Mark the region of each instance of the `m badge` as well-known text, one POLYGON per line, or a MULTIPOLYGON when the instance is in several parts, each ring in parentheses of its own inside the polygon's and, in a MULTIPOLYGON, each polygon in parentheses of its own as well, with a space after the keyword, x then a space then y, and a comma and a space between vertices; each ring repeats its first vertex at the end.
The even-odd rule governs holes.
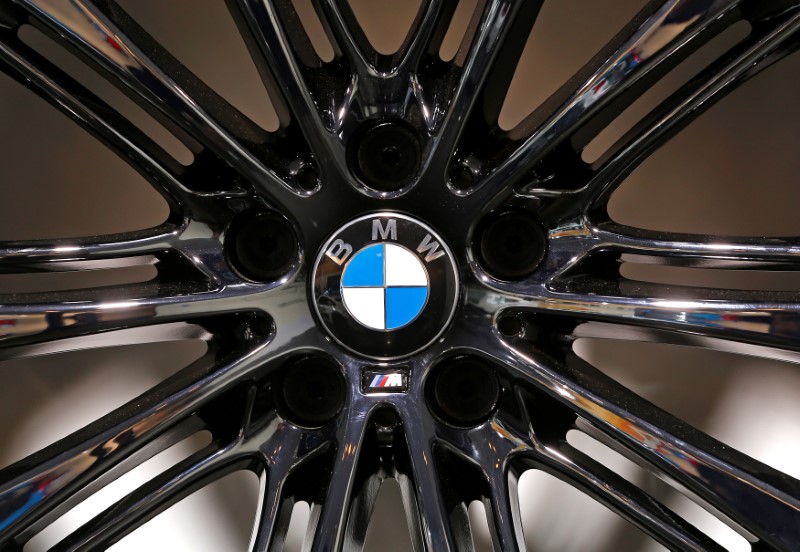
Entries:
POLYGON ((365 394, 376 393, 405 393, 408 389, 408 373, 407 369, 380 370, 376 369, 363 370, 362 377, 362 389, 365 394))

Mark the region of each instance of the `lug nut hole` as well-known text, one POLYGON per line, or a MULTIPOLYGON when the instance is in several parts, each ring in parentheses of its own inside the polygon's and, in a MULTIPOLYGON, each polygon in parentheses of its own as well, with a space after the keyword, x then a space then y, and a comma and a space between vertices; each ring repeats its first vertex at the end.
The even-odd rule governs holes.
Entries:
POLYGON ((305 357, 287 365, 276 387, 276 402, 283 407, 286 418, 293 422, 304 426, 319 426, 334 418, 345 403, 346 382, 338 366, 327 359, 316 357, 305 357))
POLYGON ((524 329, 522 321, 518 316, 512 315, 504 315, 497 322, 497 327, 501 334, 507 337, 516 337, 522 335, 524 329))
POLYGON ((463 164, 460 164, 453 169, 450 176, 450 182, 452 187, 456 190, 464 192, 472 188, 475 182, 475 175, 469 167, 463 164))
POLYGON ((463 356, 445 361, 434 369, 428 381, 426 393, 429 405, 439 417, 456 426, 467 427, 480 424, 491 416, 500 399, 501 388, 493 369, 485 362, 475 357, 463 356))
POLYGON ((519 280, 532 274, 544 259, 547 247, 545 232, 535 218, 529 213, 519 210, 511 210, 489 215, 479 228, 476 237, 476 252, 483 267, 490 275, 500 280, 510 281, 519 280))
POLYGON ((395 410, 391 407, 387 405, 383 405, 375 410, 372 415, 372 420, 379 429, 384 430, 390 430, 399 424, 399 418, 395 410))
POLYGON ((421 160, 420 143, 414 131, 403 121, 388 121, 370 126, 366 130, 356 133, 351 141, 350 154, 352 169, 363 183, 376 190, 384 192, 396 191, 410 184, 419 169, 421 160))
POLYGON ((233 224, 226 238, 226 248, 230 262, 239 274, 252 281, 263 282, 275 281, 289 272, 298 258, 298 238, 291 225, 286 219, 274 213, 261 213, 257 214, 245 214, 233 224))
POLYGON ((295 177, 297 184, 303 191, 312 192, 319 186, 319 179, 316 171, 312 165, 305 164, 296 173, 295 177))

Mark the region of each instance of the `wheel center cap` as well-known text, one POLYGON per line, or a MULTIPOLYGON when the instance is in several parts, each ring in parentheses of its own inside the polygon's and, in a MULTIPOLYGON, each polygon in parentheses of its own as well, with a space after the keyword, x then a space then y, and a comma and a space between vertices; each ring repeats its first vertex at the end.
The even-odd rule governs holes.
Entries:
POLYGON ((453 315, 459 293, 457 268, 451 252, 440 236, 425 224, 405 215, 388 212, 380 212, 358 218, 343 226, 326 241, 317 257, 313 275, 312 290, 315 309, 321 323, 333 338, 351 351, 373 358, 386 360, 410 355, 426 347, 441 335, 453 315))

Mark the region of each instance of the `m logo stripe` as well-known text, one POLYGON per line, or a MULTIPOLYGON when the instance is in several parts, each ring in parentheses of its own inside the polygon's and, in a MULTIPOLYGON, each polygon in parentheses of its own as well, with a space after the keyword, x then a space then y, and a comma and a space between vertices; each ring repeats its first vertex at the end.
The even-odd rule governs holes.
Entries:
POLYGON ((364 382, 365 392, 391 391, 395 392, 399 391, 403 392, 407 390, 408 383, 407 379, 408 375, 404 372, 396 372, 396 371, 385 373, 381 372, 367 371, 364 375, 364 382))

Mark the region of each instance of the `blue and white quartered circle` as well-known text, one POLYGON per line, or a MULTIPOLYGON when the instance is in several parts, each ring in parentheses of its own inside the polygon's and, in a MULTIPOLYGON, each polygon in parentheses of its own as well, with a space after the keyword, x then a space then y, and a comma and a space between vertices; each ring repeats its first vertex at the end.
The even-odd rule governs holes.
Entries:
POLYGON ((352 257, 344 271, 341 285, 343 301, 348 311, 359 323, 372 329, 385 330, 396 330, 414 321, 422 312, 427 302, 429 291, 429 283, 427 271, 418 257, 404 247, 391 243, 381 243, 365 247, 352 257))

